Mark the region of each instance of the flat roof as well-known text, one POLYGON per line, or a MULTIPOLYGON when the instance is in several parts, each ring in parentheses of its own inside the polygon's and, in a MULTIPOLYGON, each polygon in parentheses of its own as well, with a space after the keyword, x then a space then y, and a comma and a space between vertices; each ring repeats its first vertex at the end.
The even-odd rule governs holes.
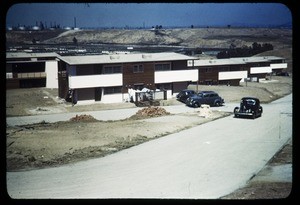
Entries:
MULTIPOLYGON (((216 59, 202 59, 204 60, 199 59, 194 61, 194 66, 206 66, 225 65, 234 65, 251 63, 260 62, 269 62, 273 60, 280 60, 284 59, 284 58, 273 56, 256 56, 252 57, 240 57, 234 58, 216 59)), ((189 67, 192 66, 192 62, 188 64, 189 67)))
POLYGON ((75 56, 59 56, 59 60, 60 59, 70 65, 75 65, 96 64, 101 64, 122 63, 140 62, 167 61, 189 60, 195 60, 199 58, 187 56, 185 55, 172 52, 164 52, 162 53, 143 53, 125 54, 121 54, 101 55, 97 55, 75 56))
MULTIPOLYGON (((230 58, 226 59, 213 59, 195 60, 194 62, 194 66, 204 66, 221 65, 227 65, 242 64, 246 64, 245 62, 238 60, 237 60, 233 58, 230 58)), ((190 66, 193 64, 188 65, 190 66)))
MULTIPOLYGON (((273 56, 253 56, 251 57, 243 57, 233 58, 240 61, 243 61, 247 63, 258 62, 268 62, 272 60, 281 60, 285 58, 273 56)), ((231 59, 233 59, 232 57, 231 59)))
POLYGON ((56 57, 60 56, 58 54, 54 52, 40 53, 36 53, 20 52, 6 52, 6 57, 7 59, 14 58, 33 58, 50 57, 56 57))

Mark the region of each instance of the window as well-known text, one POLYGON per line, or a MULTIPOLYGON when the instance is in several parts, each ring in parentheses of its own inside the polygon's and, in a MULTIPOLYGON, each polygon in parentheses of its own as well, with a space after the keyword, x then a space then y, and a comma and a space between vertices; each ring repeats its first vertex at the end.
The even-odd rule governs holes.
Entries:
POLYGON ((138 65, 134 65, 133 69, 133 73, 143 73, 144 72, 144 68, 142 64, 138 65))
POLYGON ((210 68, 206 68, 205 71, 207 73, 209 73, 213 70, 210 68))
POLYGON ((166 71, 171 70, 171 64, 169 63, 165 63, 163 64, 155 64, 155 71, 166 71))
POLYGON ((219 68, 219 71, 229 71, 230 70, 229 66, 223 66, 219 68))
POLYGON ((94 65, 94 74, 101 74, 102 72, 102 65, 94 65))
POLYGON ((119 87, 110 87, 104 88, 104 96, 106 94, 110 94, 121 93, 122 91, 122 87, 121 86, 119 87))
POLYGON ((172 84, 171 83, 168 83, 164 84, 157 84, 156 87, 157 89, 164 90, 172 90, 172 84))
POLYGON ((116 66, 105 66, 104 69, 103 73, 106 74, 123 73, 122 72, 122 66, 118 65, 114 65, 116 66))

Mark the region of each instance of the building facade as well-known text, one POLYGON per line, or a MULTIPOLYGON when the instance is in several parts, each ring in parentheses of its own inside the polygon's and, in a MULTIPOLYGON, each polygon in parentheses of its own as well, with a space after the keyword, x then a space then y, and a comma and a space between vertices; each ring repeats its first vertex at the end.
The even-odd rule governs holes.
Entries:
POLYGON ((98 102, 108 103, 128 101, 128 89, 141 90, 144 88, 154 90, 158 89, 163 90, 167 90, 167 94, 168 98, 183 89, 187 87, 189 83, 198 82, 198 70, 187 66, 187 60, 195 61, 198 58, 190 57, 185 55, 169 52, 171 53, 149 53, 106 55, 78 56, 61 56, 59 61, 58 72, 59 97, 63 98, 72 97, 72 102, 80 104, 98 102))
POLYGON ((199 72, 199 84, 212 85, 224 84, 229 85, 238 85, 246 79, 253 81, 259 81, 259 79, 264 79, 268 75, 281 71, 287 68, 287 63, 285 63, 285 59, 283 58, 272 56, 262 56, 260 57, 245 57, 239 58, 217 59, 207 59, 203 60, 199 59, 194 61, 188 61, 188 66, 191 67, 197 68, 199 72))
POLYGON ((58 54, 54 53, 39 53, 8 52, 6 55, 6 83, 7 89, 26 88, 37 87, 58 88, 58 79, 57 75, 58 69, 58 62, 57 60, 58 54))

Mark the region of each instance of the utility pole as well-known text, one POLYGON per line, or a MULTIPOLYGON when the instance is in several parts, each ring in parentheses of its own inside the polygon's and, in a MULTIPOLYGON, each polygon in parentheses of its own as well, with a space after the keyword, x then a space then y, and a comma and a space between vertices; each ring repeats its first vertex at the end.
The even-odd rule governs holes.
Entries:
MULTIPOLYGON (((196 93, 198 93, 199 77, 199 69, 197 72, 197 80, 196 89, 196 93)), ((194 60, 192 60, 193 64, 192 68, 193 68, 194 71, 194 60)))

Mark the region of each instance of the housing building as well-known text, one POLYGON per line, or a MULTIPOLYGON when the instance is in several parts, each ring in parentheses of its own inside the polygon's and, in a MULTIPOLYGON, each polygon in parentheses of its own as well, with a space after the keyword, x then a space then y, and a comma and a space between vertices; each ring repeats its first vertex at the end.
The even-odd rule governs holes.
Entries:
POLYGON ((126 54, 104 55, 76 56, 60 56, 59 59, 58 73, 59 97, 66 98, 70 93, 74 102, 81 103, 102 102, 107 103, 128 101, 128 89, 140 90, 146 88, 153 90, 158 89, 163 90, 167 90, 167 94, 168 98, 174 94, 187 87, 189 83, 198 81, 198 70, 192 66, 188 67, 188 60, 193 61, 197 58, 171 52, 164 53, 142 53, 126 54))
POLYGON ((193 67, 198 69, 199 80, 199 84, 213 85, 218 84, 237 85, 245 79, 249 79, 253 81, 260 81, 258 80, 264 78, 272 73, 281 71, 287 67, 287 63, 285 63, 285 59, 280 57, 272 56, 257 56, 253 57, 230 58, 226 59, 200 59, 192 61, 188 61, 188 66, 193 67))
POLYGON ((58 88, 58 80, 57 76, 58 70, 58 64, 57 60, 58 54, 54 53, 37 53, 15 52, 6 52, 6 85, 7 89, 22 88, 41 87, 54 88, 58 88))

